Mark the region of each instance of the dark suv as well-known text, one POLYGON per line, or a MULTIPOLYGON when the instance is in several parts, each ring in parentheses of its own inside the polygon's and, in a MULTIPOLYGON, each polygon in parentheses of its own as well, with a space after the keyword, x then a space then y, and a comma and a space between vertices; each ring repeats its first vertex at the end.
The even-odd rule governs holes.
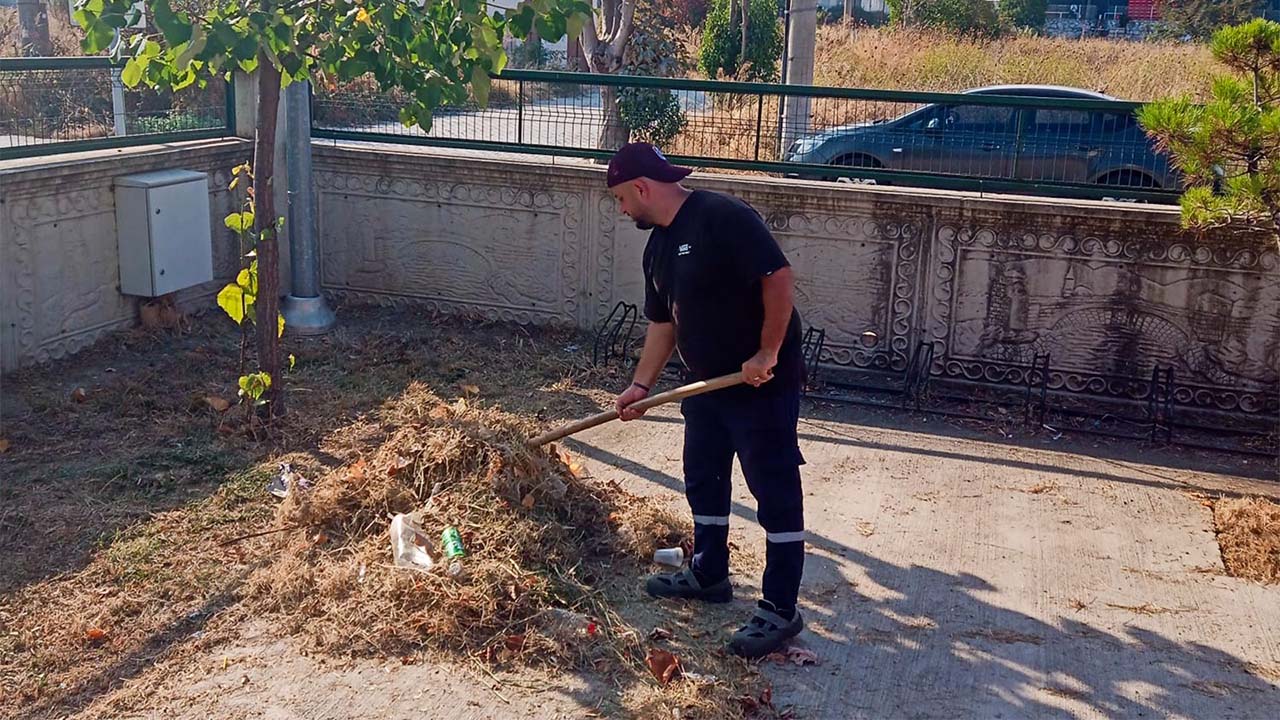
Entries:
MULTIPOLYGON (((1178 190, 1181 184, 1168 156, 1158 152, 1130 110, 1047 108, 957 103, 928 105, 894 119, 832 128, 794 141, 783 158, 790 162, 910 171, 992 179, 1101 185, 1124 188, 1178 190)), ((996 86, 967 91, 965 95, 991 95, 1115 101, 1109 96, 1085 90, 1051 86, 996 86)), ((839 176, 801 172, 790 176, 835 180, 839 176)))

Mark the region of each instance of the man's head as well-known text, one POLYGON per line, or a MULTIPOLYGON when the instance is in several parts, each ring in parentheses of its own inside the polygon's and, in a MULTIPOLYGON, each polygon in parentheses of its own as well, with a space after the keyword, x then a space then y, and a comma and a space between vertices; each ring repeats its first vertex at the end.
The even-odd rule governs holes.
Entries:
POLYGON ((608 186, 619 203, 621 211, 632 219, 640 229, 644 230, 669 221, 682 200, 683 190, 677 185, 692 171, 671 164, 656 146, 638 142, 625 145, 617 151, 609 163, 607 175, 608 186))

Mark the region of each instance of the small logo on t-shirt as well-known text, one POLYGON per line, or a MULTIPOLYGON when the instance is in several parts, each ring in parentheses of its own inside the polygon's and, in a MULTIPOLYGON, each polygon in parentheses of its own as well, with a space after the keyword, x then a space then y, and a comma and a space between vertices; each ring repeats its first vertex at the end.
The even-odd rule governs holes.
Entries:
POLYGON ((690 254, 691 250, 691 244, 686 243, 680 245, 677 249, 678 256, 685 256, 690 254))

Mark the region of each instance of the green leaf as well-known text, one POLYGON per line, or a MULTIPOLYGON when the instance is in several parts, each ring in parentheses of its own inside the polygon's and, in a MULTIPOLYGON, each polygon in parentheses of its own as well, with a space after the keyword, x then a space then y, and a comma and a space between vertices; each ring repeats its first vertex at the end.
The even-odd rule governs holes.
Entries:
POLYGON ((473 66, 471 81, 472 89, 477 102, 482 108, 487 107, 490 88, 490 79, 488 73, 482 65, 477 64, 473 66))
POLYGON ((175 66, 180 69, 186 68, 194 58, 204 50, 208 42, 208 38, 201 25, 197 24, 192 27, 191 38, 185 47, 175 60, 175 66))
POLYGON ((137 86, 141 80, 147 64, 149 63, 149 59, 141 59, 135 58, 129 60, 126 64, 121 73, 121 80, 125 86, 132 88, 137 86))
POLYGON ((253 400, 256 404, 261 404, 260 400, 262 396, 271 386, 271 376, 267 373, 261 372, 251 374, 242 376, 238 379, 238 384, 240 389, 238 394, 242 397, 248 397, 253 400))
POLYGON ((167 43, 172 46, 190 40, 193 32, 193 27, 185 13, 175 13, 170 4, 169 0, 150 0, 149 4, 152 11, 154 25, 162 32, 167 43))
POLYGON ((296 357, 292 354, 288 355, 289 368, 292 372, 296 365, 296 357))
POLYGON ((277 336, 278 338, 282 336, 285 328, 285 320, 282 314, 278 314, 278 331, 277 336))
POLYGON ((245 290, 238 284, 227 284, 219 293, 217 297, 217 303, 237 325, 243 323, 245 311, 245 290))
POLYGON ((226 227, 238 233, 243 233, 252 230, 255 218, 253 212, 246 211, 246 212, 228 214, 224 221, 226 227))
POLYGON ((566 18, 566 31, 570 41, 576 41, 581 34, 584 28, 587 17, 581 14, 574 14, 566 18))

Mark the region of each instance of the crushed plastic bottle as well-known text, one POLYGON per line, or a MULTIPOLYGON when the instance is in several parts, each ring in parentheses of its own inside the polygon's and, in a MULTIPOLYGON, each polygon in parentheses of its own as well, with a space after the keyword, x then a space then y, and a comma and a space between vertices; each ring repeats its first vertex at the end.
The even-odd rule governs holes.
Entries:
POLYGON ((395 566, 427 571, 434 566, 436 560, 430 550, 432 543, 430 538, 422 531, 417 519, 413 515, 398 514, 393 517, 390 526, 390 537, 395 566))
POLYGON ((562 608, 552 608, 545 611, 542 622, 544 630, 552 637, 562 641, 570 642, 596 638, 599 632, 599 625, 592 617, 570 610, 562 608))

